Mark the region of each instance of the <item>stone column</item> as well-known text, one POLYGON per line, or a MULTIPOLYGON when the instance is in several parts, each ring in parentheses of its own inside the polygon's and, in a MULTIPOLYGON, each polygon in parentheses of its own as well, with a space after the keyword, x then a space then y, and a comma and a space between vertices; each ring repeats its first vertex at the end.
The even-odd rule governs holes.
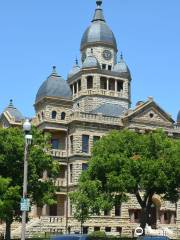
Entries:
POLYGON ((115 92, 117 92, 117 80, 115 78, 115 92))
POLYGON ((109 90, 109 78, 107 78, 107 90, 109 90))
POLYGON ((47 204, 45 204, 42 209, 42 216, 47 216, 47 204))
POLYGON ((77 92, 78 94, 79 89, 79 85, 77 80, 76 84, 77 92))
POLYGON ((74 95, 74 84, 72 85, 73 91, 73 97, 74 95))
POLYGON ((172 212, 170 220, 170 223, 173 224, 175 223, 175 214, 176 213, 172 212))
POLYGON ((164 224, 164 212, 162 210, 160 213, 160 223, 163 224, 164 224))

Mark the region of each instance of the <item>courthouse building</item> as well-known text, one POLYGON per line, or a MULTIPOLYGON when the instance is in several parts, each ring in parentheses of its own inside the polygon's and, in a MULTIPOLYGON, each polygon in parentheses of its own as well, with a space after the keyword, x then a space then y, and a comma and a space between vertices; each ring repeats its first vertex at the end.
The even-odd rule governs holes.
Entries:
MULTIPOLYGON (((95 13, 90 25, 83 34, 80 46, 81 61, 80 65, 77 60, 68 75, 67 81, 60 76, 55 66, 53 67, 52 72, 42 84, 37 92, 34 105, 36 114, 32 121, 36 126, 46 132, 50 132, 52 136, 52 155, 61 165, 61 169, 58 177, 55 182, 57 189, 57 204, 52 206, 45 206, 41 209, 33 206, 31 215, 34 220, 31 220, 31 225, 27 226, 27 231, 58 232, 73 232, 80 231, 80 224, 73 217, 73 209, 70 201, 67 196, 69 192, 73 191, 77 185, 79 177, 82 171, 87 169, 88 163, 93 145, 97 141, 111 130, 116 130, 120 131, 125 128, 141 133, 145 133, 158 128, 163 128, 168 135, 175 138, 180 136, 180 128, 178 125, 178 119, 180 123, 180 113, 176 123, 169 114, 165 111, 150 97, 145 101, 139 101, 134 109, 131 109, 131 73, 122 55, 118 57, 118 48, 115 36, 105 20, 103 13, 101 0, 97 0, 95 13)), ((127 203, 120 204, 110 211, 106 211, 99 216, 91 217, 83 226, 84 233, 96 230, 105 231, 109 233, 127 235, 132 236, 134 229, 139 226, 140 214, 140 207, 135 197, 133 194, 127 203)), ((167 228, 175 234, 180 230, 180 202, 174 204, 164 201, 158 196, 154 196, 152 210, 152 228, 167 228)), ((23 120, 22 114, 14 107, 12 101, 1 115, 0 122, 3 127, 16 126, 21 125, 23 120)))

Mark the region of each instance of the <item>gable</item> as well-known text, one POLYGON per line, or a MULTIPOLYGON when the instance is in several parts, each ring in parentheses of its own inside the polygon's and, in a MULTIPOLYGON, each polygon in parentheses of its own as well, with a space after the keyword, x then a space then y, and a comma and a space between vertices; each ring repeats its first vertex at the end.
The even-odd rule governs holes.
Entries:
POLYGON ((148 101, 139 106, 133 111, 123 119, 127 123, 135 123, 149 125, 153 125, 156 127, 161 127, 163 126, 168 127, 172 127, 174 123, 174 121, 169 114, 168 114, 160 107, 153 101, 148 101))
POLYGON ((158 109, 153 107, 149 107, 151 108, 144 109, 135 116, 134 116, 133 120, 136 121, 151 123, 152 125, 152 123, 167 124, 172 124, 172 121, 170 121, 169 117, 164 114, 161 113, 163 112, 158 111, 158 109))

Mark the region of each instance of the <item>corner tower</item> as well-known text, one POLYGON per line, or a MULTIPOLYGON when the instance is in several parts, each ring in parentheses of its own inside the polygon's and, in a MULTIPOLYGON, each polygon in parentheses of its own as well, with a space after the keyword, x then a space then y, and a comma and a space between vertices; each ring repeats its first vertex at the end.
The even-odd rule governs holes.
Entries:
POLYGON ((90 25, 85 31, 82 37, 80 49, 81 55, 81 66, 80 68, 76 62, 76 67, 77 71, 72 70, 68 76, 68 82, 71 88, 73 95, 74 107, 74 111, 78 111, 108 115, 110 110, 104 112, 104 109, 121 109, 117 116, 119 116, 129 108, 131 103, 130 88, 131 77, 129 69, 121 55, 120 62, 117 63, 117 52, 118 52, 116 40, 114 34, 107 24, 104 17, 102 6, 102 0, 97 0, 95 12, 93 19, 90 25))

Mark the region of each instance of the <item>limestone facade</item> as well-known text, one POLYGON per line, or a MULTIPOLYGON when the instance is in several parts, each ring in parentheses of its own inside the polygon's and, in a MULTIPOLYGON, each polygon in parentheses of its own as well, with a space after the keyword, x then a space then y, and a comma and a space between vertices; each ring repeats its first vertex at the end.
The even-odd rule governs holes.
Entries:
MULTIPOLYGON (((98 40, 91 41, 86 40, 81 47, 81 56, 90 59, 86 67, 83 66, 85 59, 83 59, 81 68, 76 64, 74 73, 69 76, 66 83, 71 90, 71 96, 66 96, 63 89, 53 89, 49 95, 47 93, 36 99, 35 106, 36 115, 32 121, 34 125, 46 132, 51 133, 52 139, 52 156, 61 164, 61 169, 58 178, 54 181, 57 188, 57 204, 52 206, 45 206, 41 209, 34 206, 31 213, 31 217, 39 217, 41 222, 40 228, 42 232, 68 232, 73 233, 80 230, 80 224, 74 219, 73 214, 74 209, 68 197, 68 193, 75 190, 81 172, 86 170, 93 146, 96 141, 113 130, 121 131, 122 129, 127 128, 140 133, 144 133, 159 128, 163 128, 170 137, 180 137, 180 126, 156 103, 152 97, 143 102, 139 102, 135 108, 131 110, 131 76, 128 68, 123 58, 117 64, 117 50, 114 40, 110 43, 107 35, 109 30, 105 29, 107 32, 98 40), (59 90, 60 94, 54 94, 55 90, 59 90), (98 64, 94 64, 97 60, 98 64)), ((87 221, 83 226, 84 233, 99 230, 105 231, 109 233, 132 236, 136 227, 139 226, 140 208, 135 196, 131 195, 129 201, 120 205, 108 212, 103 213, 99 216, 94 216, 87 221)), ((172 230, 176 234, 180 234, 180 202, 173 204, 159 200, 159 196, 155 196, 153 211, 154 221, 152 225, 156 228, 163 227, 167 227, 172 230)), ((96 14, 92 22, 100 26, 105 23, 101 14, 102 9, 99 5, 101 1, 97 1, 96 14)), ((53 86, 55 80, 60 81, 53 67, 53 72, 49 78, 53 86)), ((2 122, 6 123, 7 119, 4 113, 2 122)), ((96 33, 94 33, 93 39, 96 39, 96 33)))

